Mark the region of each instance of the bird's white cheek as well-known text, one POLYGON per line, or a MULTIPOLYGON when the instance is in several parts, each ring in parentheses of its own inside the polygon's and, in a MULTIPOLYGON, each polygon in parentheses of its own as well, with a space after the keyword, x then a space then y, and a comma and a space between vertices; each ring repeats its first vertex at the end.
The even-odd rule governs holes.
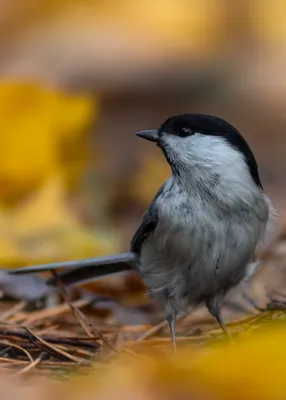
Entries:
POLYGON ((192 155, 194 150, 192 147, 192 142, 191 144, 190 138, 182 138, 170 135, 165 137, 165 138, 162 142, 165 147, 165 149, 168 154, 176 163, 187 162, 192 155))

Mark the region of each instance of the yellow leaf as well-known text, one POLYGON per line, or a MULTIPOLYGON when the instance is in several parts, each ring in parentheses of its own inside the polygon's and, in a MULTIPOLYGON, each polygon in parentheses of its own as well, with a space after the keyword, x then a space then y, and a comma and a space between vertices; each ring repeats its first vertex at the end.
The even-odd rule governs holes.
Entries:
POLYGON ((12 211, 10 215, 12 216, 11 222, 17 234, 22 235, 28 234, 40 230, 45 231, 57 227, 74 228, 77 224, 77 220, 68 208, 66 203, 64 201, 64 195, 63 184, 60 178, 57 176, 51 178, 40 190, 36 192, 12 211))
POLYGON ((164 356, 158 356, 154 351, 137 359, 130 357, 122 356, 110 366, 103 366, 88 377, 71 380, 66 396, 71 395, 73 400, 90 398, 111 399, 118 393, 122 399, 138 399, 142 400, 163 398, 167 400, 188 399, 198 400, 202 399, 237 400, 255 400, 284 399, 286 391, 285 368, 286 349, 285 338, 285 324, 278 329, 268 329, 263 333, 253 334, 246 339, 239 339, 232 345, 228 342, 210 348, 181 349, 176 356, 170 353, 164 356))
POLYGON ((38 188, 52 175, 56 173, 61 173, 62 163, 61 146, 64 141, 74 141, 77 137, 82 136, 90 125, 97 112, 97 103, 87 96, 72 96, 33 84, 25 83, 0 82, 0 105, 1 109, 0 132, 0 201, 7 198, 15 198, 38 188))
POLYGON ((4 213, 2 219, 0 214, 0 262, 4 267, 22 264, 21 265, 56 260, 67 260, 98 256, 113 253, 119 251, 119 239, 117 234, 111 230, 105 231, 101 228, 100 230, 95 229, 92 231, 84 227, 68 207, 65 198, 62 183, 58 176, 48 181, 46 185, 27 200, 9 212, 4 213), (9 222, 9 230, 4 229, 9 222))

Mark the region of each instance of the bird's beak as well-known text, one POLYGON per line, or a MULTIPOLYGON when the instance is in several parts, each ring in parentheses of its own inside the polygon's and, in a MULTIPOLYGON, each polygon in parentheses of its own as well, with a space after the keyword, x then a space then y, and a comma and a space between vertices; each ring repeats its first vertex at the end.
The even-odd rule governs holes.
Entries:
POLYGON ((157 142, 159 138, 157 130, 143 130, 141 131, 137 131, 136 134, 138 136, 141 138, 148 140, 148 141, 157 142))

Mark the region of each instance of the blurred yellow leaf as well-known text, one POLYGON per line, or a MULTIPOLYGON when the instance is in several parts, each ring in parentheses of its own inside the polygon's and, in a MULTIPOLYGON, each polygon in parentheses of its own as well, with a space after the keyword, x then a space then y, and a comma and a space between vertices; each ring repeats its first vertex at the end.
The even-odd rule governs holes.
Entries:
POLYGON ((211 348, 197 347, 193 349, 181 349, 176 356, 171 353, 164 356, 156 356, 155 352, 150 350, 149 354, 136 359, 129 357, 122 356, 110 366, 103 366, 88 377, 72 379, 67 390, 67 395, 74 400, 94 398, 99 399, 111 399, 115 396, 124 399, 138 399, 142 400, 163 398, 167 400, 186 399, 200 400, 204 399, 237 400, 246 399, 253 400, 284 399, 286 395, 285 366, 286 349, 285 338, 285 324, 279 329, 268 329, 265 333, 253 334, 244 339, 239 339, 232 345, 228 342, 211 348))
POLYGON ((29 83, 1 81, 0 86, 0 106, 2 111, 0 137, 0 262, 5 267, 15 265, 59 259, 72 259, 107 254, 117 250, 118 237, 112 232, 93 232, 83 227, 66 202, 67 188, 77 180, 88 160, 87 148, 84 136, 98 115, 98 100, 92 96, 84 95, 73 95, 50 89, 36 84, 29 83), (9 208, 3 208, 8 204, 9 208))
POLYGON ((118 236, 114 231, 101 229, 93 231, 82 226, 71 210, 68 207, 64 197, 63 185, 59 177, 55 177, 48 181, 44 187, 18 206, 9 212, 3 213, 0 212, 0 263, 4 268, 8 266, 12 267, 14 266, 56 260, 65 260, 92 257, 99 255, 104 255, 119 251, 119 240, 118 236))
POLYGON ((86 129, 90 127, 91 121, 97 116, 97 103, 89 96, 72 96, 33 84, 25 83, 0 82, 0 105, 1 109, 0 134, 0 200, 18 197, 38 188, 52 175, 56 173, 61 173, 61 144, 65 139, 73 140, 84 133, 86 129))
POLYGON ((54 374, 52 379, 48 379, 42 374, 16 381, 8 379, 4 372, 1 376, 1 386, 11 399, 19 397, 31 400, 54 398, 58 399, 67 398, 71 400, 138 400, 238 400, 284 400, 286 393, 285 366, 286 347, 285 342, 285 325, 278 330, 271 329, 263 334, 254 334, 248 339, 230 344, 210 348, 200 347, 185 349, 176 355, 169 353, 164 356, 156 356, 155 352, 150 350, 149 354, 143 354, 136 357, 122 354, 116 359, 101 363, 97 360, 94 371, 85 368, 81 375, 73 374, 69 380, 60 379, 55 384, 54 374))
POLYGON ((66 203, 64 200, 64 195, 63 184, 60 178, 57 176, 49 180, 43 188, 35 193, 28 199, 13 210, 11 222, 17 234, 23 235, 40 230, 44 231, 59 226, 70 228, 77 226, 77 220, 68 208, 66 203))

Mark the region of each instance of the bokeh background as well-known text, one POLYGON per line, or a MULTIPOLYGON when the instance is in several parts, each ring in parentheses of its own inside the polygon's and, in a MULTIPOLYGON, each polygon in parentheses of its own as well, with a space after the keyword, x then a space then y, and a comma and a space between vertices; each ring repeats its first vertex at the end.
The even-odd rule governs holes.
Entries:
POLYGON ((137 1, 129 0, 0 0, 0 265, 9 267, 41 262, 66 260, 107 254, 128 249, 130 238, 144 210, 162 182, 169 174, 169 168, 157 148, 136 138, 135 130, 158 127, 169 115, 186 112, 202 112, 221 116, 233 124, 243 133, 256 154, 264 186, 280 213, 279 221, 283 221, 286 193, 285 179, 286 163, 286 50, 286 2, 282 0, 152 0, 137 1))

